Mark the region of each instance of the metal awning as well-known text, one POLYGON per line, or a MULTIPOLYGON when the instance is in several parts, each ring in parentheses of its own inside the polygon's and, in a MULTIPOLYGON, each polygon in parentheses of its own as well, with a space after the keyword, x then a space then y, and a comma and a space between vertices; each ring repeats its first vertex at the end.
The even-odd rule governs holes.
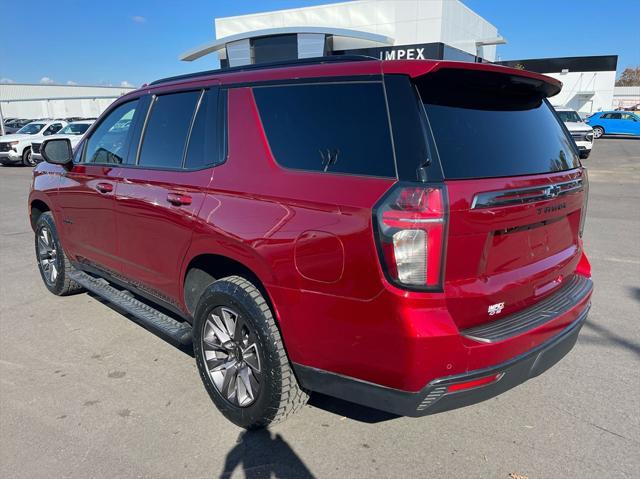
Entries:
POLYGON ((259 37, 272 36, 288 34, 321 34, 344 37, 367 41, 384 46, 389 45, 393 45, 395 41, 393 38, 373 33, 355 30, 338 28, 316 27, 285 27, 283 28, 277 28, 257 30, 242 33, 221 38, 198 47, 183 54, 179 58, 183 61, 193 61, 211 53, 217 52, 224 49, 228 43, 259 37))

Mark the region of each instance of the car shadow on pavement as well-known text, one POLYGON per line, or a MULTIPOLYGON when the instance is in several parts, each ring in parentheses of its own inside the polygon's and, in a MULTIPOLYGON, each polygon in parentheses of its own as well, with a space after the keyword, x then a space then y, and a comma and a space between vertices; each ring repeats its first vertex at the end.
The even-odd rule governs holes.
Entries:
POLYGON ((399 416, 375 409, 318 393, 313 393, 310 398, 309 405, 328 412, 360 422, 374 424, 398 418, 399 416))
POLYGON ((229 478, 239 468, 243 470, 245 479, 271 478, 286 479, 311 479, 315 477, 280 434, 273 434, 267 429, 251 431, 245 431, 240 434, 234 448, 227 454, 223 470, 219 477, 223 479, 229 478))
POLYGON ((613 344, 624 349, 626 349, 640 357, 640 344, 627 339, 592 321, 587 321, 583 327, 597 334, 595 335, 579 335, 579 341, 582 342, 600 345, 613 344))

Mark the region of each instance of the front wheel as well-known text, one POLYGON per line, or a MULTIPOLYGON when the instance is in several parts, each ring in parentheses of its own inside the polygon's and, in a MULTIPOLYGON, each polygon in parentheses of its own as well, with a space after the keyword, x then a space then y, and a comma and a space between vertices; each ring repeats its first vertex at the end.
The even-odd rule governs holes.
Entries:
POLYGON ((281 421, 305 405, 308 398, 306 392, 299 386, 287 357, 281 336, 267 302, 259 290, 250 282, 240 276, 231 276, 214 282, 205 291, 199 301, 194 319, 193 337, 194 353, 201 378, 208 393, 220 411, 234 424, 247 429, 263 428, 281 421))
POLYGON ((22 156, 23 165, 32 167, 36 165, 37 164, 33 158, 32 156, 32 152, 31 148, 25 148, 25 149, 22 156))
POLYGON ((48 290, 54 294, 60 296, 72 294, 76 292, 82 291, 82 287, 68 277, 68 274, 73 268, 61 247, 54 219, 50 212, 46 212, 41 214, 36 223, 35 249, 39 270, 44 283, 48 290))
POLYGON ((594 127, 593 128, 594 138, 597 138, 595 139, 602 137, 604 134, 604 129, 600 126, 596 126, 594 127))

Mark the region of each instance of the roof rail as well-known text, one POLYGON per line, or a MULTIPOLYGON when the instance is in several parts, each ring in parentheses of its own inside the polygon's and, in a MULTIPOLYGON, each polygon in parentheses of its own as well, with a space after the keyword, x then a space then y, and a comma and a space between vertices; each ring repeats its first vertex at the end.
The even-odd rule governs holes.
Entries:
POLYGON ((153 86, 165 83, 196 78, 210 75, 275 68, 283 68, 291 66, 309 65, 316 64, 364 61, 379 60, 378 58, 362 55, 336 55, 334 56, 329 56, 308 58, 274 62, 245 65, 236 67, 224 68, 168 77, 151 82, 146 86, 153 86))

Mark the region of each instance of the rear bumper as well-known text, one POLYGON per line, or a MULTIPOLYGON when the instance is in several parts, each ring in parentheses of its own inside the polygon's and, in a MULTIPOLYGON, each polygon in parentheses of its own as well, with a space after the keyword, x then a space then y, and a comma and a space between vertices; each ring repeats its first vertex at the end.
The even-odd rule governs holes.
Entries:
POLYGON ((590 305, 586 305, 576 320, 554 337, 532 349, 503 363, 487 368, 471 371, 464 374, 449 376, 433 380, 420 391, 411 392, 390 388, 310 367, 294 364, 295 373, 304 388, 395 414, 416 417, 437 413, 477 403, 494 397, 542 373, 554 365, 568 353, 576 343, 579 332, 587 317, 590 305), (448 391, 449 386, 498 375, 499 379, 482 386, 458 391, 448 391))

